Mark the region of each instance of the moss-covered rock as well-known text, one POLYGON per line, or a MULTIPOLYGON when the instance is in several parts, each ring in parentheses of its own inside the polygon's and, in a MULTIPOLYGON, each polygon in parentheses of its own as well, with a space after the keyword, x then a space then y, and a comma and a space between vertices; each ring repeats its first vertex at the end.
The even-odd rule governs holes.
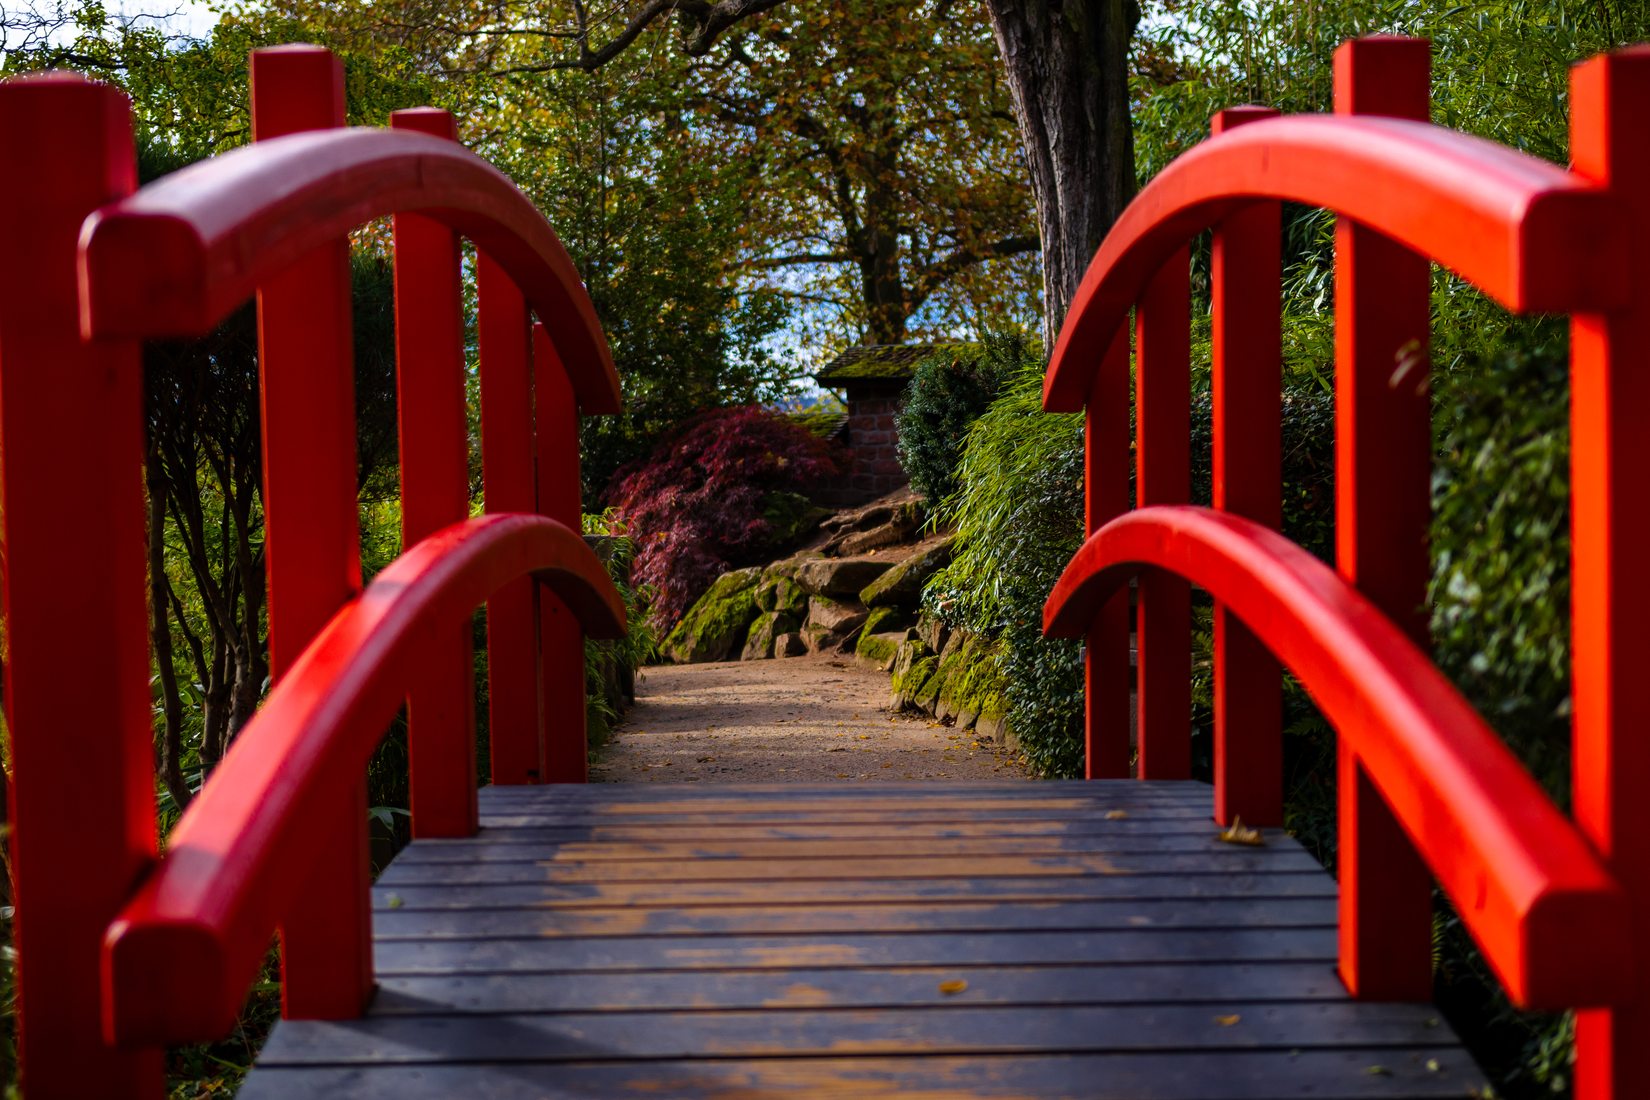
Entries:
POLYGON ((968 728, 976 726, 980 718, 988 714, 1000 717, 1007 709, 1007 678, 1003 665, 1002 645, 994 642, 978 641, 967 651, 969 657, 959 673, 947 683, 948 699, 944 704, 954 716, 959 727, 968 728))
POLYGON ((914 625, 916 616, 907 609, 884 607, 869 610, 867 618, 863 628, 865 633, 885 633, 906 632, 914 625))
POLYGON ((869 613, 866 608, 855 603, 842 602, 821 596, 813 596, 808 600, 808 626, 817 626, 844 637, 855 632, 867 622, 869 613))
POLYGON ((785 612, 761 612, 751 626, 741 654, 743 660, 767 659, 775 655, 775 641, 779 636, 796 630, 798 625, 796 618, 785 612))
POLYGON ((808 594, 796 580, 796 572, 800 563, 794 559, 787 559, 766 567, 755 588, 755 598, 759 609, 765 612, 784 612, 799 619, 806 614, 808 594))
POLYGON ((724 573, 689 610, 665 639, 660 651, 670 660, 677 663, 695 663, 727 660, 743 647, 750 626, 759 613, 753 591, 761 571, 754 567, 724 573))
POLYGON ((777 636, 774 640, 773 649, 773 657, 782 658, 801 656, 807 652, 807 647, 804 639, 800 632, 789 632, 777 636))
POLYGON ((918 695, 932 677, 939 663, 939 658, 917 641, 909 641, 898 647, 892 673, 890 706, 894 709, 909 709, 917 706, 918 695))
POLYGON ((781 491, 768 494, 761 502, 762 517, 770 524, 769 544, 782 552, 795 547, 819 528, 823 520, 834 514, 832 510, 819 506, 802 494, 781 491))
POLYGON ((948 537, 913 555, 887 571, 859 592, 859 601, 870 607, 903 606, 914 607, 919 603, 923 589, 933 574, 951 562, 953 539, 948 537))
POLYGON ((809 594, 837 599, 854 599, 861 590, 888 570, 893 564, 890 560, 879 558, 821 558, 802 562, 796 572, 797 580, 809 594))
POLYGON ((912 638, 910 629, 892 632, 873 633, 867 628, 860 633, 855 646, 856 659, 885 671, 891 670, 896 661, 900 647, 912 638))
POLYGON ((951 630, 939 618, 924 610, 918 616, 916 624, 918 635, 927 646, 936 653, 942 651, 950 638, 951 630))

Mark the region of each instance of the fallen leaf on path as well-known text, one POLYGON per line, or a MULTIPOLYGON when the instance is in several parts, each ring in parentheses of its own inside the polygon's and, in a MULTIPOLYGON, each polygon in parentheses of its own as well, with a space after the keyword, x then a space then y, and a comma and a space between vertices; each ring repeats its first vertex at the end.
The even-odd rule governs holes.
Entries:
POLYGON ((1260 830, 1242 825, 1241 817, 1234 817, 1232 825, 1219 833, 1219 839, 1225 843, 1249 846, 1265 846, 1265 841, 1260 830))

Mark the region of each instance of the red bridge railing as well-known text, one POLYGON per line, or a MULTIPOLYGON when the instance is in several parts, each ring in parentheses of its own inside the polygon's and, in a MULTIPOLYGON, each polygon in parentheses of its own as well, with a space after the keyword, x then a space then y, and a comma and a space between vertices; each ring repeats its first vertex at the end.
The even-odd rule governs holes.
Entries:
POLYGON ((396 112, 392 131, 344 130, 342 67, 326 50, 295 45, 252 55, 254 143, 137 190, 129 104, 116 90, 65 75, 30 78, 0 85, 0 142, 14 158, 0 177, 8 252, 0 301, 0 490, 5 495, 6 714, 11 735, 21 1055, 28 1097, 162 1096, 161 1045, 222 1035, 231 1025, 277 928, 282 940, 284 1013, 301 1018, 358 1016, 372 990, 364 767, 396 708, 408 702, 414 835, 467 836, 477 828, 470 612, 487 602, 493 782, 583 781, 585 764, 582 637, 623 634, 623 604, 579 532, 577 414, 617 411, 620 393, 604 337, 576 272, 544 218, 504 176, 457 145, 451 117, 429 109, 396 112), (155 819, 145 575, 141 339, 204 334, 253 293, 258 296, 269 629, 274 688, 159 852, 155 819), (397 365, 404 555, 361 588, 347 231, 380 216, 394 215, 397 365), (485 516, 470 520, 459 233, 477 244, 485 516))
POLYGON ((1587 1098, 1650 1096, 1650 1002, 1640 946, 1650 934, 1650 700, 1641 676, 1650 659, 1650 572, 1641 565, 1650 516, 1631 488, 1650 464, 1650 170, 1650 48, 1629 50, 1578 65, 1572 82, 1572 167, 1570 171, 1428 123, 1428 43, 1382 37, 1346 43, 1335 56, 1335 117, 1280 117, 1261 107, 1219 113, 1212 138, 1170 165, 1143 190, 1098 251, 1060 335, 1044 387, 1049 411, 1087 410, 1087 539, 1044 609, 1049 634, 1087 638, 1087 769, 1091 778, 1130 774, 1127 581, 1138 574, 1138 775, 1183 779, 1189 772, 1190 583, 1207 588, 1215 602, 1215 817, 1281 824, 1280 661, 1298 677, 1339 732, 1341 975, 1357 997, 1429 1000, 1432 880, 1440 882, 1517 1004, 1578 1009, 1576 1095, 1587 1098), (1425 656, 1431 456, 1428 347, 1430 260, 1448 267, 1513 311, 1567 312, 1572 318, 1574 822, 1562 814, 1425 656), (1329 208, 1336 214, 1336 571, 1280 536, 1280 199, 1329 208), (1213 509, 1189 506, 1189 241, 1213 230, 1213 509), (1128 511, 1130 369, 1126 319, 1134 308, 1138 506, 1128 511))

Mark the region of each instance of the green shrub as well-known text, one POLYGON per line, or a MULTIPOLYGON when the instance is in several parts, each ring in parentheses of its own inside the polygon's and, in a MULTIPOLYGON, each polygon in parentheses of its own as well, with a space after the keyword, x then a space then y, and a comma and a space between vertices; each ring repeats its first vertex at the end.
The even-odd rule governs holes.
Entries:
MULTIPOLYGON (((947 623, 1003 640, 1010 722, 1032 767, 1047 775, 1081 775, 1083 701, 1080 650, 1076 642, 1045 639, 1041 633, 1041 606, 1083 538, 1083 417, 1045 414, 1040 408, 1044 363, 1024 348, 1001 353, 1002 394, 972 426, 958 470, 959 488, 940 509, 940 520, 957 528, 960 541, 953 562, 930 583, 924 602, 947 623)), ((1310 388, 1286 395, 1283 414, 1284 533, 1322 558, 1333 554, 1334 407, 1327 393, 1310 388)), ((1318 768, 1326 729, 1303 692, 1291 687, 1285 723, 1301 746, 1288 754, 1304 774, 1318 768)), ((1206 391, 1194 395, 1191 424, 1192 500, 1207 504, 1211 488, 1211 401, 1206 391)), ((1207 627, 1199 636, 1196 721, 1204 731, 1211 725, 1207 627)))
POLYGON ((1569 639, 1570 565, 1568 369, 1562 338, 1548 343, 1532 332, 1533 346, 1512 349, 1484 370, 1445 376, 1441 390, 1438 457, 1433 484, 1431 623, 1437 663, 1481 714, 1498 730, 1560 806, 1569 804, 1569 639))
POLYGON ((932 507, 957 490, 956 470, 970 425, 987 409, 999 390, 1002 363, 1018 358, 1023 344, 1012 337, 992 337, 989 345, 960 345, 935 352, 918 364, 906 391, 905 403, 897 419, 899 458, 914 488, 932 507))

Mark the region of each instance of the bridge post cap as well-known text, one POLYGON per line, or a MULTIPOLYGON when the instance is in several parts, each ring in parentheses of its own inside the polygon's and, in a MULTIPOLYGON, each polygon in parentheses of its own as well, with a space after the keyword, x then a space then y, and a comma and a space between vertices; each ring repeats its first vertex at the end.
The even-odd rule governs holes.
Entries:
POLYGON ((457 141, 456 120, 450 111, 431 106, 419 106, 394 110, 390 116, 391 129, 424 133, 436 137, 457 141))
POLYGON ((300 58, 334 58, 333 52, 329 48, 313 43, 287 43, 270 46, 258 47, 250 51, 250 56, 254 58, 283 58, 287 57, 300 58))
POLYGON ((1221 109, 1211 116, 1210 125, 1212 135, 1218 135, 1244 124, 1277 117, 1282 113, 1276 108, 1257 104, 1246 104, 1221 109))

